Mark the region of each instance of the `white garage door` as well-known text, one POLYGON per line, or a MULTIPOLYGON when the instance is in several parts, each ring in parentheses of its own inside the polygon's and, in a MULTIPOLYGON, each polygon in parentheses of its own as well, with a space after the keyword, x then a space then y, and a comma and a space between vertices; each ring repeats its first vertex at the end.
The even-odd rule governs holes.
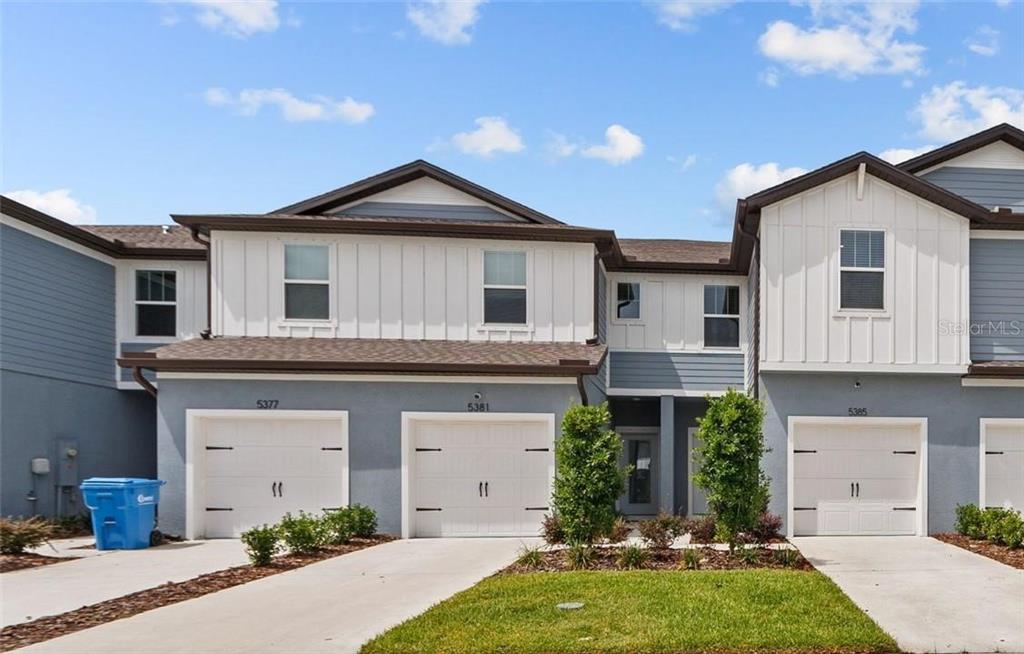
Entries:
POLYGON ((285 513, 303 511, 319 514, 325 509, 347 505, 347 430, 343 420, 294 417, 269 418, 258 414, 251 417, 204 418, 201 422, 204 443, 198 455, 203 458, 203 473, 197 493, 203 504, 195 509, 202 513, 206 538, 235 537, 251 526, 276 523, 285 513))
POLYGON ((490 418, 486 420, 440 420, 427 418, 414 420, 410 424, 408 495, 409 534, 414 537, 537 536, 548 509, 553 475, 553 419, 535 420, 490 418))
POLYGON ((981 499, 987 507, 1010 507, 1024 511, 1024 419, 1020 420, 996 420, 986 421, 982 428, 984 432, 984 486, 981 499))
POLYGON ((919 514, 923 509, 920 499, 921 425, 917 423, 872 421, 860 423, 796 423, 793 428, 793 455, 792 514, 794 535, 912 535, 918 532, 919 514))

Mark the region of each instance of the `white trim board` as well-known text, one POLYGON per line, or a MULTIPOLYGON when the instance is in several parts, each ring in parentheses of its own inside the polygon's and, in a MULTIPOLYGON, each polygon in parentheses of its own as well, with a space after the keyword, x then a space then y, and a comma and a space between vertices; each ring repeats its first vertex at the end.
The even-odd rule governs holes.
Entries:
POLYGON ((963 375, 968 373, 968 366, 955 364, 879 364, 857 363, 819 363, 797 362, 768 362, 761 360, 759 368, 760 372, 819 372, 842 373, 875 373, 956 374, 963 375))
MULTIPOLYGON (((702 398, 708 396, 717 397, 725 395, 729 389, 721 390, 695 390, 673 389, 633 389, 609 388, 605 390, 607 396, 626 396, 649 397, 674 396, 675 397, 693 397, 702 398)), ((745 390, 736 387, 736 391, 745 393, 745 390)))
POLYGON ((313 374, 269 373, 227 373, 183 372, 157 372, 157 379, 233 380, 238 381, 250 380, 259 381, 327 381, 360 382, 450 383, 479 384, 554 384, 573 385, 577 383, 575 377, 558 377, 472 376, 419 375, 355 374, 313 374))
MULTIPOLYGON (((972 230, 970 233, 970 239, 1012 240, 1024 240, 1024 231, 1002 230, 972 230)), ((1017 215, 1024 219, 1024 214, 1015 214, 1017 215)))
POLYGON ((349 422, 348 411, 329 410, 193 409, 186 409, 185 491, 186 495, 186 519, 185 536, 188 541, 205 537, 205 511, 200 510, 203 489, 197 487, 197 482, 203 479, 202 463, 198 462, 196 455, 204 451, 205 437, 201 424, 202 419, 228 419, 232 418, 253 419, 301 419, 336 420, 342 424, 342 453, 343 505, 347 506, 350 500, 349 445, 349 422))
POLYGON ((789 416, 787 424, 787 485, 786 532, 787 538, 794 538, 794 438, 795 428, 802 425, 917 425, 920 437, 917 518, 916 536, 927 536, 928 464, 928 418, 920 417, 879 417, 789 416))
POLYGON ((401 538, 406 539, 411 538, 411 492, 412 472, 411 468, 413 440, 413 432, 416 423, 427 422, 453 422, 453 421, 482 423, 487 422, 539 422, 545 424, 551 436, 552 447, 551 458, 551 478, 553 479, 554 467, 555 413, 467 413, 445 412, 414 412, 402 411, 401 416, 401 538))
POLYGON ((1008 426, 1024 426, 1024 418, 981 418, 979 422, 979 483, 978 506, 983 509, 986 507, 986 450, 987 432, 989 427, 1008 426))

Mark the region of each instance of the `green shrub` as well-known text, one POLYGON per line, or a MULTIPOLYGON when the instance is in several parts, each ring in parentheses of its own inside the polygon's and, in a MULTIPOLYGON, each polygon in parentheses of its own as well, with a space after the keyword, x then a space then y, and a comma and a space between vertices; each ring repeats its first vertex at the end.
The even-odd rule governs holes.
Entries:
POLYGON ((1013 549, 1019 548, 1024 546, 1024 518, 1022 518, 1020 513, 1016 513, 1009 517, 1003 519, 1001 534, 1001 540, 1003 544, 1013 549))
POLYGON ((773 557, 776 563, 785 567, 793 567, 797 561, 797 554, 795 550, 787 548, 783 549, 778 549, 773 552, 773 557))
POLYGON ((0 554, 23 554, 25 550, 37 547, 48 541, 54 534, 55 526, 39 516, 27 518, 0 518, 0 554))
POLYGON ((631 528, 623 517, 616 518, 616 519, 608 533, 606 534, 605 538, 608 543, 615 544, 621 543, 627 539, 631 532, 631 528))
POLYGON ((984 538, 983 517, 983 511, 973 504, 959 505, 956 508, 956 519, 955 528, 957 533, 972 539, 977 539, 984 538))
POLYGON ((1024 521, 1020 513, 1012 509, 996 508, 989 508, 984 510, 983 523, 986 538, 995 543, 1004 545, 1014 548, 1020 547, 1024 538, 1024 521))
POLYGON ((649 555, 648 550, 637 545, 629 545, 620 548, 617 557, 617 566, 622 569, 631 570, 641 569, 647 566, 649 555))
POLYGON ((735 555, 740 561, 746 565, 756 565, 760 559, 760 555, 759 548, 755 547, 742 547, 735 551, 735 555))
POLYGON ((996 543, 1001 543, 1001 538, 1003 530, 1003 521, 1008 513, 1007 509, 990 507, 985 509, 982 513, 981 527, 984 538, 996 543))
POLYGON ((540 547, 531 547, 523 546, 516 561, 518 565, 531 569, 539 568, 543 563, 543 554, 540 547))
POLYGON ((254 527, 242 533, 240 538, 246 549, 246 553, 252 565, 257 566, 265 566, 270 564, 274 555, 281 550, 281 535, 278 527, 265 525, 254 527))
POLYGON ((701 565, 701 561, 700 550, 696 548, 687 548, 683 550, 682 567, 689 570, 698 570, 701 565))
POLYGON ((593 548, 588 545, 577 544, 569 547, 566 551, 567 562, 571 570, 583 570, 591 567, 595 561, 596 555, 593 548))
POLYGON ((360 504, 353 504, 346 508, 350 514, 352 523, 354 536, 360 538, 370 538, 376 534, 378 524, 376 512, 370 507, 360 504))
POLYGON ((761 469, 761 459, 766 450, 762 435, 764 408, 757 400, 730 388, 724 396, 708 398, 708 408, 703 418, 699 418, 699 437, 702 444, 693 455, 699 468, 694 477, 695 484, 705 491, 708 505, 716 517, 717 536, 728 543, 734 550, 741 533, 751 531, 768 501, 768 479, 761 469))
POLYGON ((640 522, 638 528, 641 537, 650 548, 657 549, 666 549, 670 547, 674 539, 683 532, 682 521, 676 516, 662 512, 656 518, 640 522))
POLYGON ((325 543, 337 545, 348 543, 355 535, 355 525, 353 524, 352 513, 349 506, 341 509, 326 511, 320 519, 322 523, 323 533, 325 543))
POLYGON ((297 517, 287 512, 280 522, 278 527, 283 541, 290 552, 294 554, 308 554, 314 552, 327 542, 327 532, 324 522, 316 517, 301 510, 297 517))
POLYGON ((552 513, 545 516, 543 520, 542 529, 543 538, 548 545, 556 545, 563 544, 565 540, 564 532, 561 519, 557 515, 552 513))
POLYGON ((609 532, 616 518, 615 504, 623 491, 628 469, 620 469, 619 464, 622 446, 620 437, 608 428, 611 418, 606 402, 598 406, 573 406, 566 413, 562 423, 562 434, 556 445, 556 472, 552 501, 555 513, 560 517, 566 543, 573 545, 589 545, 609 532))
POLYGON ((714 517, 710 514, 694 518, 688 518, 682 521, 681 528, 682 532, 690 534, 692 543, 704 544, 713 542, 716 534, 716 525, 714 517))

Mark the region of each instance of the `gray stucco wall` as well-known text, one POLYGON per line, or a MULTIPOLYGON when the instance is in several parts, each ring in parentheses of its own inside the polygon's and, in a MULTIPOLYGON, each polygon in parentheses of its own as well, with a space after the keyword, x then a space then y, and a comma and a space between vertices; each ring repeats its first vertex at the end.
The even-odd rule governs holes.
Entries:
POLYGON ((962 387, 960 376, 903 374, 863 375, 824 373, 761 373, 761 397, 766 407, 765 440, 771 450, 764 459, 764 469, 771 478, 771 511, 785 517, 787 502, 787 428, 789 416, 848 416, 850 406, 866 408, 870 417, 928 417, 928 533, 953 530, 956 505, 978 502, 980 418, 1024 417, 1024 389, 962 387), (862 386, 858 389, 853 386, 858 379, 862 386))
POLYGON ((258 380, 246 381, 165 379, 159 379, 157 428, 159 477, 167 482, 161 493, 160 524, 167 533, 183 534, 185 529, 185 473, 186 409, 255 409, 257 399, 277 399, 279 409, 344 410, 349 411, 350 502, 369 505, 378 512, 380 531, 397 535, 400 531, 401 507, 401 412, 406 411, 465 412, 467 403, 474 401, 474 393, 480 393, 492 412, 555 413, 556 430, 567 408, 580 402, 576 384, 524 384, 393 382, 303 381, 258 380))
MULTIPOLYGON (((156 473, 155 401, 143 391, 124 391, 4 370, 0 374, 0 466, 0 515, 55 514, 57 492, 57 441, 67 439, 78 441, 78 480, 96 476, 128 476, 153 477, 156 473), (29 502, 26 498, 34 483, 29 461, 36 457, 45 457, 51 461, 51 473, 35 479, 37 502, 29 502)), ((63 514, 74 514, 83 511, 76 488, 61 500, 63 514)))
POLYGON ((970 343, 972 361, 1010 360, 1024 361, 1024 240, 982 239, 970 239, 970 304, 971 322, 970 343))
POLYGON ((986 207, 1009 207, 1017 211, 1024 211, 1024 170, 946 166, 921 176, 928 181, 986 207))
POLYGON ((610 387, 617 389, 678 389, 703 392, 734 388, 742 390, 744 386, 744 358, 742 353, 654 352, 615 351, 609 353, 610 377, 610 387))

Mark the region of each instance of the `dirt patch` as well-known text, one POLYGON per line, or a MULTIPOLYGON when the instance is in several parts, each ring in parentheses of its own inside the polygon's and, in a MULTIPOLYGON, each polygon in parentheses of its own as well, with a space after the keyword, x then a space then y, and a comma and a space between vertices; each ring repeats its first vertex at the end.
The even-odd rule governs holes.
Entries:
MULTIPOLYGON (((697 568, 688 566, 683 549, 647 549, 647 559, 642 569, 675 571, 691 569, 706 570, 730 570, 774 568, 800 570, 812 570, 813 566, 796 550, 789 550, 788 560, 778 550, 761 547, 749 548, 753 553, 746 558, 737 553, 731 555, 728 551, 704 547, 691 547, 691 551, 697 552, 697 568)), ((535 572, 560 572, 574 570, 569 561, 567 549, 540 552, 540 561, 532 565, 521 559, 501 572, 512 574, 535 572)), ((614 547, 594 547, 593 560, 583 570, 622 570, 619 559, 622 548, 614 547)))
POLYGON ((170 583, 61 614, 3 628, 0 632, 0 652, 15 649, 169 605, 298 568, 327 559, 346 554, 392 540, 390 536, 377 536, 367 539, 353 539, 348 545, 330 546, 310 555, 288 555, 276 558, 271 565, 263 567, 244 565, 199 576, 182 582, 170 583))
POLYGON ((6 573, 24 569, 33 568, 54 564, 73 559, 67 558, 48 556, 32 553, 24 553, 20 554, 8 554, 0 555, 0 573, 6 573))
POLYGON ((1013 567, 1024 570, 1024 548, 1014 549, 985 540, 974 540, 959 534, 947 533, 933 535, 936 539, 1000 562, 1013 567))

